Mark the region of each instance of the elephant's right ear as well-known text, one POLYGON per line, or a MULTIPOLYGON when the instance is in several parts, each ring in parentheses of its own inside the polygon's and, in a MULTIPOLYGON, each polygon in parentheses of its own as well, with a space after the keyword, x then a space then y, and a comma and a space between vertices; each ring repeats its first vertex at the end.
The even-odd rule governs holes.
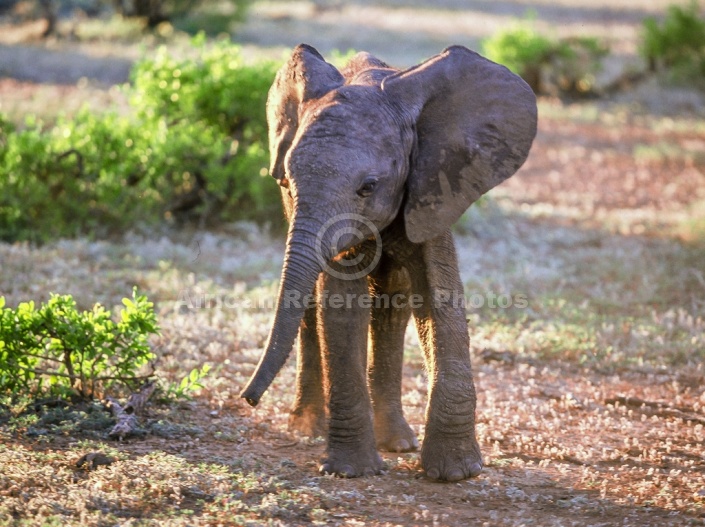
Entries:
POLYGON ((279 181, 284 177, 284 159, 296 134, 302 105, 309 100, 317 99, 344 83, 343 77, 335 67, 325 61, 315 48, 305 44, 300 44, 294 50, 289 60, 278 72, 268 95, 267 106, 267 119, 269 131, 270 163, 270 174, 279 181))

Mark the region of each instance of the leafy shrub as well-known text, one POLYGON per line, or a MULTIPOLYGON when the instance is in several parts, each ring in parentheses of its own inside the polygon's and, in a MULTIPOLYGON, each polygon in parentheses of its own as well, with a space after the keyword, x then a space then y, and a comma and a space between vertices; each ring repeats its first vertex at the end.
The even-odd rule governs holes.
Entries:
POLYGON ((268 160, 265 109, 267 92, 276 72, 277 64, 267 61, 246 65, 237 47, 223 41, 208 50, 202 37, 194 41, 201 58, 197 60, 177 60, 162 49, 152 58, 146 58, 135 66, 130 94, 131 113, 123 117, 112 111, 97 115, 84 109, 71 119, 61 118, 50 129, 31 117, 19 131, 0 115, 0 239, 11 241, 22 239, 41 241, 56 237, 124 230, 139 224, 155 224, 166 219, 182 221, 215 222, 242 219, 283 221, 276 186, 267 173, 268 160))
POLYGON ((607 52, 607 48, 596 39, 585 37, 576 37, 556 40, 539 34, 530 21, 521 21, 485 40, 482 45, 483 52, 489 59, 506 66, 513 72, 521 76, 537 94, 548 90, 550 85, 560 92, 578 95, 590 92, 594 86, 594 78, 600 66, 600 60, 607 52))
POLYGON ((672 5, 668 8, 666 17, 660 24, 655 18, 648 18, 643 23, 641 53, 648 61, 652 71, 660 69, 670 70, 676 79, 680 78, 686 80, 705 76, 705 19, 700 14, 697 1, 693 1, 689 6, 672 5))
POLYGON ((141 117, 151 118, 155 115, 161 115, 171 122, 187 119, 201 120, 229 135, 247 136, 249 140, 266 140, 266 120, 265 107, 268 91, 280 64, 272 61, 261 61, 254 64, 245 63, 239 48, 222 40, 210 48, 206 47, 205 40, 202 34, 191 41, 201 57, 197 60, 173 57, 165 47, 161 47, 153 58, 146 57, 136 64, 131 75, 135 88, 131 103, 141 117))
POLYGON ((280 64, 273 61, 262 61, 252 64, 245 63, 239 48, 223 40, 208 50, 202 35, 193 40, 200 53, 200 60, 177 59, 164 48, 160 49, 154 57, 145 59, 136 65, 132 75, 135 91, 131 102, 140 117, 148 120, 160 115, 169 123, 203 122, 205 126, 214 128, 231 140, 224 162, 228 163, 228 170, 216 170, 214 166, 208 177, 196 182, 196 190, 203 193, 227 217, 229 211, 248 209, 255 212, 250 219, 264 219, 270 216, 280 217, 278 194, 271 178, 267 177, 266 168, 268 164, 267 129, 265 108, 268 91, 280 64))
POLYGON ((125 191, 128 176, 137 174, 142 164, 138 152, 128 146, 137 133, 147 133, 128 120, 111 113, 98 117, 86 111, 81 111, 74 120, 60 119, 52 129, 44 131, 41 122, 29 119, 24 130, 8 134, 3 138, 6 145, 0 177, 0 185, 3 191, 0 200, 0 237, 7 240, 20 239, 44 239, 61 235, 75 235, 81 232, 94 231, 102 225, 112 224, 123 225, 138 212, 134 207, 134 194, 125 191))
POLYGON ((549 39, 541 35, 527 22, 515 24, 507 29, 500 31, 482 42, 483 53, 491 60, 504 65, 513 72, 522 77, 532 88, 537 94, 541 89, 540 83, 541 66, 549 60, 555 48, 555 43, 549 39))
POLYGON ((203 379, 205 379, 211 370, 210 364, 203 364, 201 368, 195 368, 193 369, 177 383, 171 383, 167 384, 164 390, 164 398, 168 400, 171 399, 188 399, 190 396, 190 392, 205 387, 202 383, 203 379))
POLYGON ((73 393, 84 398, 93 397, 118 384, 132 388, 150 374, 139 374, 155 358, 148 343, 149 336, 159 331, 152 303, 134 290, 131 298, 123 298, 124 307, 117 322, 99 303, 90 311, 79 312, 72 297, 68 295, 53 295, 47 303, 36 308, 34 302, 24 302, 15 309, 5 307, 4 297, 0 297, 0 395, 48 392, 62 394, 73 393))
POLYGON ((594 91, 595 77, 600 68, 600 59, 607 55, 609 49, 596 38, 588 37, 571 37, 558 40, 555 45, 555 50, 547 67, 549 80, 560 92, 576 95, 583 95, 594 91))
MULTIPOLYGON (((259 166, 253 175, 232 170, 238 164, 222 162, 230 144, 227 137, 201 122, 182 122, 169 125, 160 117, 150 121, 135 121, 110 113, 98 116, 84 110, 70 120, 62 118, 48 131, 42 130, 41 123, 29 122, 26 130, 5 136, 6 147, 0 183, 3 193, 0 199, 0 237, 7 240, 26 239, 41 241, 55 237, 120 230, 140 223, 155 223, 176 213, 192 211, 204 201, 205 195, 193 190, 197 178, 212 178, 216 184, 233 176, 258 178, 259 166)), ((217 196, 223 201, 236 200, 248 191, 246 186, 228 196, 226 188, 217 196)), ((240 165, 253 170, 251 165, 238 160, 240 165)))

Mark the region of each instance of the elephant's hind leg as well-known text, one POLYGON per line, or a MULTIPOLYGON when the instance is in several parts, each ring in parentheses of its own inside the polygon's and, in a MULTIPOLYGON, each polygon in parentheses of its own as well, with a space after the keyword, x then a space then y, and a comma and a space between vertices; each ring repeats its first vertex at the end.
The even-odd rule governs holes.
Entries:
POLYGON ((374 412, 374 428, 378 448, 392 452, 403 452, 415 450, 419 447, 418 440, 403 415, 401 400, 402 373, 405 333, 411 313, 410 301, 410 283, 407 271, 388 260, 383 260, 372 277, 371 284, 374 296, 370 324, 370 352, 368 368, 368 375, 374 412))
POLYGON ((305 311, 299 332, 299 342, 297 350, 297 371, 295 400, 290 413, 289 422, 289 429, 311 437, 323 436, 326 430, 325 417, 325 400, 323 386, 324 382, 321 363, 321 352, 317 330, 317 318, 316 307, 313 306, 305 311))

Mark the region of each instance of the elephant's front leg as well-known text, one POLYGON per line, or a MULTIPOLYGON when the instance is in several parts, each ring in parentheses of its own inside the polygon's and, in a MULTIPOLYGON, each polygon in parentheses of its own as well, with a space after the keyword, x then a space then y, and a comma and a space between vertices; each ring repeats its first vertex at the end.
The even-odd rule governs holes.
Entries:
POLYGON ((376 450, 372 419, 372 412, 366 379, 366 354, 369 319, 369 305, 364 302, 369 299, 366 278, 347 280, 323 274, 319 283, 319 304, 321 323, 319 330, 324 370, 327 374, 326 385, 329 407, 328 438, 327 455, 320 467, 321 473, 331 473, 346 477, 354 477, 379 473, 382 467, 382 461, 376 450))
POLYGON ((429 379, 429 399, 427 407, 425 435, 421 453, 422 464, 427 476, 433 479, 455 481, 478 475, 482 469, 482 458, 475 434, 475 414, 476 398, 469 353, 469 341, 464 302, 464 289, 459 275, 456 255, 451 234, 448 232, 422 245, 411 272, 413 290, 423 296, 422 306, 413 311, 421 343, 425 354, 429 379))
POLYGON ((312 437, 325 435, 325 399, 323 387, 323 376, 321 362, 321 353, 317 328, 317 306, 312 306, 305 311, 299 332, 299 341, 297 351, 297 371, 295 400, 290 413, 289 422, 289 429, 312 437))
POLYGON ((371 281, 374 298, 371 314, 370 333, 371 348, 369 357, 368 374, 374 412, 374 427, 378 448, 392 452, 404 452, 418 449, 418 440, 403 415, 401 400, 402 375, 405 331, 411 314, 410 299, 410 283, 407 271, 388 259, 383 259, 373 275, 371 281))

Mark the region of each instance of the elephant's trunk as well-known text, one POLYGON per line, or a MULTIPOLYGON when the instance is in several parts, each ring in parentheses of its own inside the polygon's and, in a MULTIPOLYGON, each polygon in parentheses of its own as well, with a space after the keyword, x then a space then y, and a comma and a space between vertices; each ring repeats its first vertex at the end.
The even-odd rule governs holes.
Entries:
POLYGON ((265 350, 253 375, 241 395, 251 406, 257 405, 261 397, 285 363, 293 347, 306 306, 306 296, 312 293, 318 277, 323 268, 323 263, 329 260, 332 255, 327 254, 319 256, 317 251, 327 246, 316 242, 315 230, 307 229, 297 229, 293 221, 287 241, 287 248, 281 280, 275 317, 265 350))

